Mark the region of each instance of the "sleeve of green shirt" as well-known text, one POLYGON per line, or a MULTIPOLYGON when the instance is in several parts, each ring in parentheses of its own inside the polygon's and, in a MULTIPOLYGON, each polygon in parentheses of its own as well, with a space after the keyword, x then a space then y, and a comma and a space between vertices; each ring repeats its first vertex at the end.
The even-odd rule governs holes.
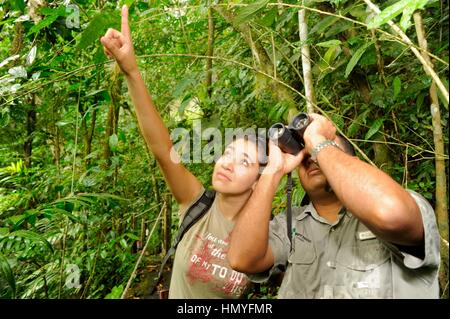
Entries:
POLYGON ((421 195, 411 190, 407 190, 416 202, 420 210, 422 218, 424 230, 424 258, 422 259, 403 251, 401 247, 392 244, 386 243, 386 245, 395 256, 402 261, 404 267, 414 270, 423 268, 436 269, 436 272, 429 274, 433 277, 436 273, 440 262, 440 238, 437 226, 434 210, 425 198, 421 195))

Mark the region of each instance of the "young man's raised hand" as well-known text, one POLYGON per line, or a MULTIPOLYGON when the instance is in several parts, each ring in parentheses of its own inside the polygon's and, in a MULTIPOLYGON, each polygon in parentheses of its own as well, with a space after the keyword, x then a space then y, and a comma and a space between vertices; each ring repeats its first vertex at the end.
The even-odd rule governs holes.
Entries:
POLYGON ((104 36, 99 39, 104 47, 104 51, 107 56, 116 60, 122 71, 126 76, 138 70, 138 68, 135 56, 131 37, 131 33, 128 21, 128 8, 125 4, 122 8, 121 21, 121 30, 120 32, 114 29, 109 28, 104 36))

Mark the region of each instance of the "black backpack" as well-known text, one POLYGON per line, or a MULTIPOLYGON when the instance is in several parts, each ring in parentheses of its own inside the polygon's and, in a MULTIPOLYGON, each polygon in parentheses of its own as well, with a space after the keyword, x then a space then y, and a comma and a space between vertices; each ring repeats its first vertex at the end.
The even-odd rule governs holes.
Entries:
POLYGON ((164 267, 170 257, 174 254, 179 243, 185 234, 209 209, 211 207, 215 197, 215 191, 211 190, 205 190, 199 199, 190 206, 184 216, 177 233, 174 239, 171 247, 162 260, 159 272, 157 277, 150 290, 150 294, 153 294, 155 289, 161 280, 164 267))

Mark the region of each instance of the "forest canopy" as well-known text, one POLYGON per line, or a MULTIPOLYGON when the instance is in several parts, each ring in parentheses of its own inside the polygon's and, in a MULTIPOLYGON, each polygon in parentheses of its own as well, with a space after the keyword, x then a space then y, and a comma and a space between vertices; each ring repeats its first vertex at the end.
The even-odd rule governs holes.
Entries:
MULTIPOLYGON (((155 271, 178 226, 178 206, 172 197, 154 157, 148 150, 141 134, 126 84, 118 66, 104 54, 99 38, 110 28, 120 29, 120 8, 124 3, 129 6, 132 36, 140 70, 157 108, 170 131, 182 128, 192 137, 210 128, 217 128, 224 133, 227 128, 268 128, 276 122, 288 123, 296 113, 314 110, 331 119, 341 133, 353 143, 360 158, 382 169, 403 186, 422 194, 435 209, 441 238, 442 265, 440 274, 441 296, 448 299, 448 93, 449 2, 441 0, 392 0, 384 1, 354 0, 257 1, 241 0, 228 1, 208 0, 122 1, 84 0, 78 1, 0 0, 0 298, 131 298, 145 296, 147 274, 155 271), (310 74, 305 78, 303 50, 307 46, 309 51, 310 74), (307 38, 301 39, 301 30, 307 30, 307 38), (200 132, 194 128, 196 123, 201 125, 200 132)), ((212 163, 190 161, 185 165, 206 186, 210 186, 212 163)), ((273 204, 273 215, 284 211, 286 203, 283 180, 273 204)), ((249 293, 248 298, 276 297, 276 287, 262 286, 259 292, 249 293)), ((296 186, 293 193, 294 206, 301 202, 305 191, 296 186)), ((209 140, 200 138, 203 147, 209 140)), ((188 158, 195 156, 189 148, 188 158)))

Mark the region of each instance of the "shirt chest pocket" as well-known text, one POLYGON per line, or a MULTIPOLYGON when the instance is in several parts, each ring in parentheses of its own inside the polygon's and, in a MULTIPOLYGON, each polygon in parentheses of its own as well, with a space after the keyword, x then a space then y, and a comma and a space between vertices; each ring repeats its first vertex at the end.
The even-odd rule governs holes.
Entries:
POLYGON ((295 235, 293 239, 293 250, 288 258, 289 263, 300 265, 311 265, 315 261, 316 257, 316 253, 314 245, 310 240, 303 238, 299 237, 299 235, 295 235))
POLYGON ((356 241, 349 245, 342 245, 336 256, 336 263, 349 269, 363 272, 373 270, 377 268, 388 261, 390 257, 389 251, 387 249, 379 240, 375 239, 368 239, 370 240, 356 241))

